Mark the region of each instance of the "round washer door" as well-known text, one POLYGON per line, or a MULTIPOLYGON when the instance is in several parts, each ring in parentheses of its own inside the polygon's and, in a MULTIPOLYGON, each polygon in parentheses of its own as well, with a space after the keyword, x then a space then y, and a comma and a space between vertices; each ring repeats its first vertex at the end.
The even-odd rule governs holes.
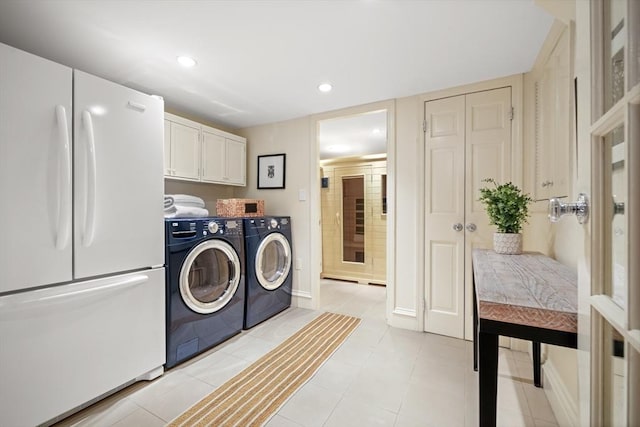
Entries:
POLYGON ((189 308, 198 313, 205 314, 213 313, 225 307, 233 297, 238 287, 241 274, 240 260, 235 250, 225 241, 212 239, 206 241, 193 248, 186 258, 181 268, 179 279, 179 289, 183 300, 189 308))
POLYGON ((258 281, 262 287, 268 290, 274 290, 281 286, 288 276, 291 266, 291 247, 287 239, 280 233, 275 232, 268 235, 260 244, 256 252, 255 265, 256 274, 258 281))

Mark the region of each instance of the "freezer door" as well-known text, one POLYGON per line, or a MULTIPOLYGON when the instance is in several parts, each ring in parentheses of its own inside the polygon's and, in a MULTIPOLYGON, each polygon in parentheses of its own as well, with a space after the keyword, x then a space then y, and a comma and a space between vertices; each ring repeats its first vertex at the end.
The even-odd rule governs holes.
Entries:
POLYGON ((163 124, 164 104, 161 100, 85 73, 74 70, 74 245, 74 278, 83 278, 163 264, 163 124))
POLYGON ((162 366, 165 361, 165 281, 164 268, 159 268, 129 274, 12 294, 0 297, 0 379, 0 426, 31 426, 41 424, 162 366))
POLYGON ((0 223, 2 227, 0 242, 0 293, 72 280, 71 203, 71 158, 70 137, 72 113, 72 70, 66 67, 0 43, 0 223))

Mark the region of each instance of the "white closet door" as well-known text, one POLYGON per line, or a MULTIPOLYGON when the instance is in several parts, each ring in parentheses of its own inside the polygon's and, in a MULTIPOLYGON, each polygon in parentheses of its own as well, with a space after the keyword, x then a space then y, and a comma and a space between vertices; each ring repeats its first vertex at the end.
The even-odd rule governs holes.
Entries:
POLYGON ((464 326, 464 228, 464 224, 465 124, 465 95, 425 103, 425 116, 428 126, 425 138, 426 170, 425 199, 425 331, 459 338, 463 338, 464 326))
POLYGON ((67 281, 72 279, 71 210, 71 165, 70 138, 72 106, 72 73, 71 69, 0 43, 0 223, 4 225, 0 242, 0 293, 67 281))
POLYGON ((486 185, 482 180, 492 178, 501 184, 511 179, 511 88, 507 87, 437 100, 425 103, 425 118, 428 124, 425 140, 426 171, 425 176, 425 331, 460 338, 472 339, 472 304, 473 300, 471 254, 472 248, 491 248, 495 227, 490 226, 484 207, 478 200, 480 188, 486 185))
POLYGON ((490 184, 481 181, 490 177, 500 184, 511 181, 511 121, 510 117, 511 103, 511 87, 503 88, 466 95, 465 194, 465 304, 466 308, 465 339, 472 340, 472 305, 473 301, 471 252, 475 248, 493 248, 493 235, 496 230, 495 226, 491 226, 483 204, 478 201, 480 194, 479 189, 490 184))
POLYGON ((75 168, 74 185, 74 277, 81 278, 132 270, 164 264, 163 207, 163 101, 79 71, 74 71, 74 164, 75 168))

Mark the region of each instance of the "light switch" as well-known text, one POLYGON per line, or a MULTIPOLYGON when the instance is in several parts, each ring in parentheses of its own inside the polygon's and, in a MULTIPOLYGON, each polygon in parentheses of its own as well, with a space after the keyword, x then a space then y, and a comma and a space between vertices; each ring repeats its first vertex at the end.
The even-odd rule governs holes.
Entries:
POLYGON ((306 190, 302 189, 300 189, 299 192, 299 201, 306 201, 307 199, 307 197, 306 190))
POLYGON ((302 268, 302 259, 300 258, 296 258, 295 260, 295 264, 294 268, 297 270, 301 270, 302 268))

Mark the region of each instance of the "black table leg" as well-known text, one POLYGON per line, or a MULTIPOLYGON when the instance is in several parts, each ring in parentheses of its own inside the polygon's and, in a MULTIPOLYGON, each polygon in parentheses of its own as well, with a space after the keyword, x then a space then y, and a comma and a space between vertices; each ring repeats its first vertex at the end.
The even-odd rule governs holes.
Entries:
POLYGON ((541 382, 541 343, 539 342, 533 341, 533 362, 534 384, 535 386, 540 388, 542 387, 541 382))
POLYGON ((480 427, 494 427, 496 424, 497 386, 498 364, 498 335, 480 331, 478 335, 479 355, 479 405, 480 427))
POLYGON ((474 371, 478 371, 478 310, 475 289, 475 285, 474 283, 473 296, 473 323, 472 327, 473 339, 473 367, 474 371))

